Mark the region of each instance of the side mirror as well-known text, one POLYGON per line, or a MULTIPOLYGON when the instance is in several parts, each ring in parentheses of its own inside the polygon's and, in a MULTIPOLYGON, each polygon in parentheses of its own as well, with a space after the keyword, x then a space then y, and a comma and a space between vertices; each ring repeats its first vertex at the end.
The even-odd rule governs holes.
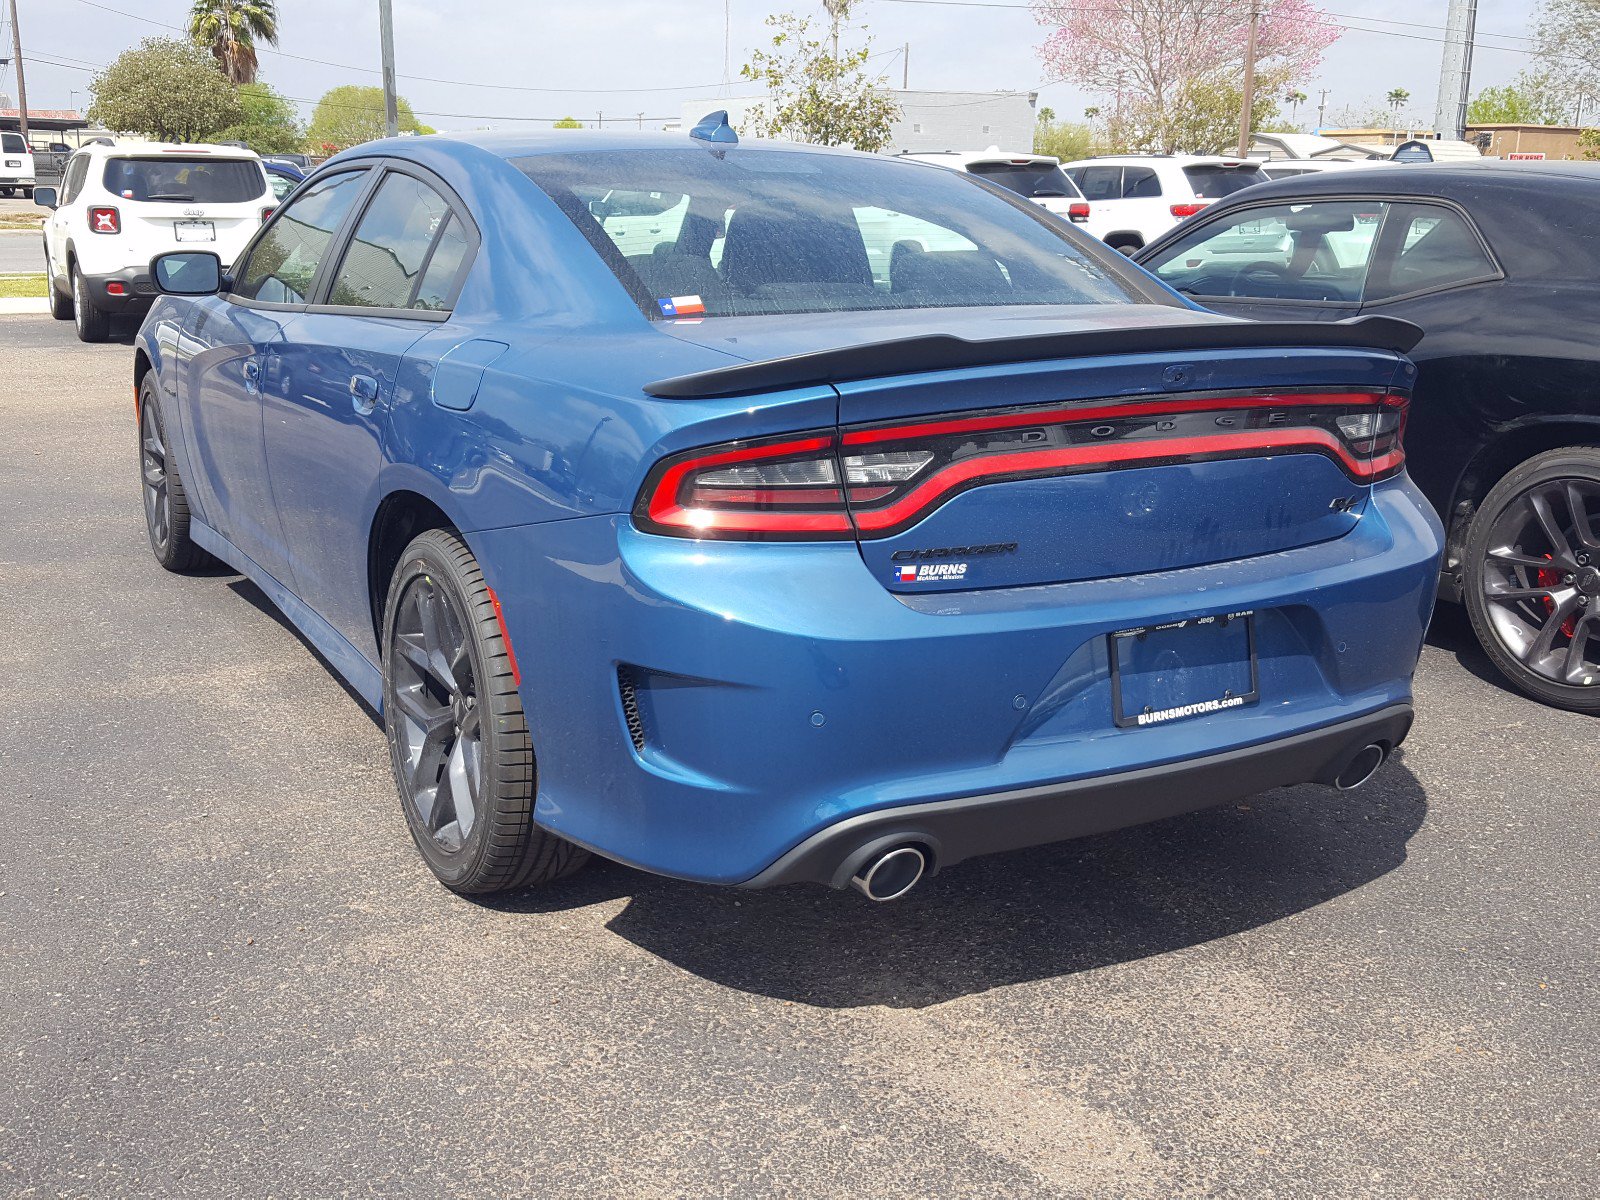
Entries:
POLYGON ((58 204, 58 190, 53 187, 34 187, 33 192, 33 198, 36 205, 50 209, 55 209, 58 204))
POLYGON ((151 277, 158 291, 168 295, 195 296, 214 294, 223 287, 223 274, 219 256, 211 251, 176 251, 162 254, 151 260, 151 277))

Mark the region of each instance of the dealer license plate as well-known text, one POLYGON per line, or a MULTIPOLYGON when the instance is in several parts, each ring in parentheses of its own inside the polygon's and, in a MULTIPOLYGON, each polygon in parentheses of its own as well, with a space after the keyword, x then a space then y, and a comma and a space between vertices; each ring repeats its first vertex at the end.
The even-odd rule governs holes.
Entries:
POLYGON ((181 243, 204 242, 215 242, 215 232, 214 221, 179 221, 174 223, 176 241, 181 243))
POLYGON ((1259 701, 1259 678, 1253 612, 1208 616, 1114 632, 1108 636, 1114 722, 1120 727, 1148 727, 1245 706, 1259 701))

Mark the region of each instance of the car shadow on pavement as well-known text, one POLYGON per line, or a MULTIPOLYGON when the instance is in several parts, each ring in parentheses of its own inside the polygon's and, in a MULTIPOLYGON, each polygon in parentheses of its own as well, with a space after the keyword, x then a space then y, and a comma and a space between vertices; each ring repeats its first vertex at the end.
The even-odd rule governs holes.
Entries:
POLYGON ((610 931, 690 973, 742 991, 820 1007, 921 1007, 1013 984, 1058 977, 1196 946, 1294 915, 1350 893, 1398 867, 1427 810, 1425 790, 1397 756, 1368 788, 1349 794, 1313 786, 1281 790, 1235 804, 1115 833, 962 863, 928 881, 903 901, 875 906, 855 893, 800 886, 756 892, 698 886, 659 878, 597 860, 576 877, 551 889, 485 899, 486 906, 509 912, 557 912, 628 898, 626 907, 607 923, 610 931))
POLYGON ((1426 640, 1427 644, 1451 654, 1466 671, 1478 679, 1504 691, 1512 691, 1506 680, 1493 665, 1478 640, 1465 605, 1440 601, 1435 609, 1426 640))
POLYGON ((344 678, 339 672, 252 580, 239 574, 230 566, 219 562, 213 567, 201 568, 193 574, 214 574, 220 577, 230 577, 227 585, 235 594, 270 618, 291 635, 311 654, 327 673, 375 724, 382 728, 382 716, 344 678))

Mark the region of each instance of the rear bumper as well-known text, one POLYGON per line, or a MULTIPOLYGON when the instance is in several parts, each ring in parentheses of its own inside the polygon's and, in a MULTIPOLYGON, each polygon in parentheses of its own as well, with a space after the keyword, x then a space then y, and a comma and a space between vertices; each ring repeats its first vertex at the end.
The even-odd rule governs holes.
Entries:
POLYGON ((538 761, 538 823, 604 855, 652 872, 710 883, 744 884, 836 875, 847 836, 938 813, 941 862, 1150 820, 1283 784, 1315 780, 1349 738, 1397 742, 1409 722, 1411 680, 1433 604, 1443 537, 1436 516, 1404 476, 1378 485, 1356 529, 1339 539, 1210 566, 1064 584, 908 595, 892 594, 852 544, 697 542, 642 534, 614 515, 470 532, 466 536, 498 596, 521 669, 521 691, 538 761), (1260 702, 1143 729, 1113 724, 1106 637, 1114 630, 1246 609, 1258 613, 1260 702), (999 811, 1017 828, 985 830, 999 811), (1226 769, 1201 766, 1222 755, 1226 769))
POLYGON ((83 273, 81 277, 90 299, 97 308, 114 313, 143 313, 152 305, 157 293, 147 269, 134 267, 102 274, 83 273), (112 290, 113 283, 122 289, 120 294, 112 290))
POLYGON ((1101 777, 908 806, 850 817, 812 835, 743 886, 756 889, 803 881, 843 888, 868 859, 901 844, 915 844, 928 849, 934 871, 969 858, 1101 833, 1199 810, 1270 789, 1308 782, 1332 784, 1340 769, 1361 749, 1376 742, 1391 751, 1402 742, 1413 722, 1413 708, 1409 703, 1388 706, 1378 712, 1272 742, 1187 761, 1101 777))

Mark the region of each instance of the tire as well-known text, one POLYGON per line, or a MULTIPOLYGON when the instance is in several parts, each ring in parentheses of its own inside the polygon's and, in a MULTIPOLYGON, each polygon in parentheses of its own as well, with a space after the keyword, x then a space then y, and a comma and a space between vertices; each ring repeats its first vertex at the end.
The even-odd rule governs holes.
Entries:
POLYGON ((110 333, 110 316, 106 311, 96 307, 89 296, 81 274, 74 265, 70 269, 73 314, 78 338, 85 343, 102 343, 108 340, 110 333))
POLYGON ((1494 485, 1469 525, 1464 554, 1464 598, 1477 637, 1496 668, 1516 690, 1549 706, 1600 716, 1600 446, 1578 446, 1544 452, 1522 463, 1494 485))
POLYGON ((190 535, 190 512, 184 487, 171 458, 159 404, 155 376, 152 372, 146 374, 139 387, 139 426, 141 493, 149 542, 156 560, 167 570, 182 573, 210 561, 210 555, 193 542, 190 535))
POLYGON ((72 298, 70 294, 63 294, 56 285, 52 262, 50 256, 47 237, 44 241, 45 275, 50 303, 50 310, 52 317, 58 320, 72 320, 74 316, 72 298))
POLYGON ((391 577, 383 624, 384 718, 394 776, 409 830, 427 865, 443 885, 461 894, 479 894, 552 883, 580 869, 589 853, 536 825, 533 818, 537 773, 535 757, 495 605, 474 556, 451 530, 430 530, 411 541, 391 577))

